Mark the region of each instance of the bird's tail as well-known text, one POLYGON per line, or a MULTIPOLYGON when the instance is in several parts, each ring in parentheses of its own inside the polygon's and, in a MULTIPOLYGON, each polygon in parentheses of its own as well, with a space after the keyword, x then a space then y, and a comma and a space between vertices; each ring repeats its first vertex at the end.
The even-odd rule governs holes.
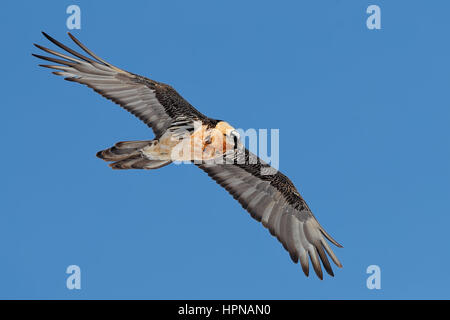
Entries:
POLYGON ((142 151, 141 153, 142 148, 152 145, 153 143, 157 143, 157 140, 147 140, 145 141, 130 141, 118 142, 112 147, 98 152, 97 157, 109 162, 112 161, 109 165, 112 169, 156 169, 172 163, 170 160, 151 160, 143 156, 142 151))

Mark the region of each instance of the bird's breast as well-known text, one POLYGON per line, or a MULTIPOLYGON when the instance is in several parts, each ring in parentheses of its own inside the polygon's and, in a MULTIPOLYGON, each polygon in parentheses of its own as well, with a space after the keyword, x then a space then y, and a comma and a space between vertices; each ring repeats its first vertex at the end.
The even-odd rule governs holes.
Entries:
POLYGON ((147 157, 162 159, 168 157, 173 161, 189 162, 194 161, 209 161, 217 158, 221 158, 227 150, 232 150, 233 146, 234 146, 227 136, 215 128, 211 128, 206 125, 201 125, 195 129, 192 133, 187 132, 182 135, 175 135, 168 131, 159 139, 158 143, 147 147, 143 152, 147 157))

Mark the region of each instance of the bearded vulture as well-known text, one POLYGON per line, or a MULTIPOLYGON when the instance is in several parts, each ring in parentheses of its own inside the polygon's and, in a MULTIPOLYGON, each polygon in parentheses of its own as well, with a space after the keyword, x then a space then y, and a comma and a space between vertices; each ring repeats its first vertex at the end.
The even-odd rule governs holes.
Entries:
POLYGON ((155 139, 150 140, 117 142, 113 147, 98 152, 96 156, 108 162, 112 169, 156 169, 167 165, 175 161, 186 161, 194 163, 231 194, 253 218, 260 222, 280 241, 296 264, 299 260, 306 277, 309 273, 309 258, 318 277, 323 280, 323 275, 320 260, 328 274, 334 275, 326 253, 338 267, 343 267, 325 239, 325 238, 338 247, 343 247, 331 237, 317 221, 310 209, 293 184, 284 174, 276 170, 245 148, 237 131, 227 122, 207 117, 194 108, 169 85, 120 69, 100 58, 69 33, 70 37, 88 56, 82 54, 66 46, 43 32, 47 39, 68 53, 61 53, 35 44, 36 47, 52 55, 52 57, 32 54, 36 57, 54 63, 39 66, 57 70, 52 73, 61 76, 66 80, 86 85, 106 98, 111 100, 140 119, 154 131, 155 139))

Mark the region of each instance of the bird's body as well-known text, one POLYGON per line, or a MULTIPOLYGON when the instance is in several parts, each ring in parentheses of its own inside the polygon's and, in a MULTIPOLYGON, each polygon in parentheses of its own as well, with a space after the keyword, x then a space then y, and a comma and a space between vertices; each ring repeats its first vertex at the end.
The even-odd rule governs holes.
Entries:
POLYGON ((182 126, 174 125, 170 126, 158 139, 145 141, 136 141, 120 142, 113 147, 96 153, 98 157, 107 161, 115 161, 109 164, 114 169, 152 169, 159 168, 172 162, 192 162, 198 164, 209 162, 219 163, 227 161, 226 155, 232 156, 235 149, 234 139, 230 139, 231 133, 236 130, 227 123, 223 121, 218 122, 213 126, 209 123, 205 124, 198 120, 183 122, 182 126))
POLYGON ((326 254, 340 267, 342 266, 326 241, 325 237, 334 244, 340 246, 320 225, 295 187, 287 177, 264 162, 244 147, 236 130, 228 122, 208 118, 193 107, 170 86, 120 69, 99 58, 71 35, 72 40, 84 50, 90 57, 85 56, 62 44, 44 33, 49 40, 72 55, 67 55, 36 45, 39 48, 60 58, 34 55, 39 58, 56 63, 56 65, 41 65, 45 67, 58 70, 54 74, 64 76, 66 80, 77 82, 86 85, 119 105, 136 116, 153 129, 156 138, 152 140, 124 141, 97 153, 98 157, 109 162, 112 169, 156 169, 174 162, 192 162, 205 172, 232 195, 253 217, 269 229, 270 233, 278 238, 290 255, 294 262, 300 261, 303 270, 308 276, 310 259, 317 275, 322 279, 321 260, 326 271, 334 275, 326 254))

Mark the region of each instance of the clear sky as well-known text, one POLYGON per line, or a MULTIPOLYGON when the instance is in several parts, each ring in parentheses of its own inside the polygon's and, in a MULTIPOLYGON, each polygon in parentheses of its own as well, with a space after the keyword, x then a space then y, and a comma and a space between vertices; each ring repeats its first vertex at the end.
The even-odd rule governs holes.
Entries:
POLYGON ((179 299, 363 299, 450 298, 449 252, 450 110, 450 2, 446 1, 195 1, 10 1, 2 3, 0 13, 2 52, 0 227, 0 298, 35 298, 92 299, 96 298, 179 299), (207 175, 194 166, 170 166, 154 171, 113 171, 94 154, 118 141, 153 138, 152 132, 136 118, 84 86, 64 81, 37 66, 35 42, 52 47, 39 31, 44 31, 69 45, 66 8, 73 3, 81 7, 81 29, 72 32, 99 56, 122 68, 172 85, 191 103, 208 116, 226 120, 237 128, 280 129, 280 169, 294 182, 325 229, 344 245, 343 249, 334 248, 345 268, 335 268, 335 278, 304 277, 299 264, 293 264, 280 243, 207 175), (81 290, 66 289, 66 267, 77 264, 81 269, 81 290), (366 8, 373 3, 381 8, 381 30, 368 30, 366 8), (366 267, 377 264, 381 270, 381 290, 368 290, 366 267))

